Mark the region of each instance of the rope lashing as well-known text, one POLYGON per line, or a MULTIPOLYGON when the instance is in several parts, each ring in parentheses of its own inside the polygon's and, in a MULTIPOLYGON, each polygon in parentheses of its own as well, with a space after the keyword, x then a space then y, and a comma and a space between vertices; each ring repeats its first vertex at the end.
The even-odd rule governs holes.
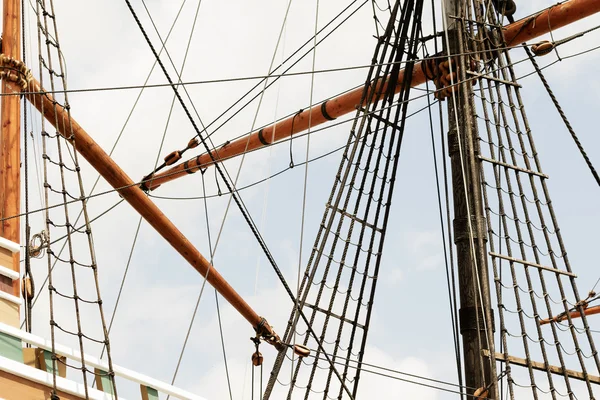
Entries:
POLYGON ((0 79, 13 82, 20 86, 22 90, 26 90, 30 81, 34 78, 29 68, 25 64, 25 63, 0 53, 0 79))
POLYGON ((300 358, 308 357, 311 352, 309 348, 303 345, 297 344, 291 345, 293 344, 284 343, 269 324, 264 317, 262 318, 259 324, 255 328, 256 336, 250 339, 256 344, 256 351, 252 356, 252 362, 254 366, 258 366, 262 364, 263 359, 262 355, 258 350, 258 345, 261 339, 274 346, 278 351, 282 351, 288 348, 292 348, 295 354, 300 358))
POLYGON ((267 322, 265 318, 261 318, 260 322, 255 328, 257 338, 261 338, 268 343, 272 345, 279 351, 283 350, 286 346, 281 340, 279 336, 275 332, 268 322, 267 322))
MULTIPOLYGON (((439 100, 443 100, 453 95, 458 83, 459 64, 456 58, 449 59, 441 57, 442 53, 439 53, 421 63, 422 70, 426 78, 433 81, 437 89, 433 96, 439 100)), ((473 71, 477 70, 477 62, 471 59, 470 66, 471 70, 473 71)), ((474 85, 477 80, 473 80, 474 85)))

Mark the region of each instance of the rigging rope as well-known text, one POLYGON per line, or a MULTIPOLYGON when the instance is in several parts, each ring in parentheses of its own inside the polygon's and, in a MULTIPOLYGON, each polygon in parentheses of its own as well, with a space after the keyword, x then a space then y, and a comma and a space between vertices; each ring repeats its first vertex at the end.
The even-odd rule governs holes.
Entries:
MULTIPOLYGON (((29 162, 28 139, 27 134, 28 130, 27 119, 27 106, 23 105, 23 130, 24 152, 23 158, 24 160, 24 171, 25 183, 24 187, 25 207, 25 270, 21 285, 22 285, 23 299, 25 304, 24 321, 27 332, 31 333, 32 329, 32 313, 33 305, 32 300, 35 295, 35 288, 34 281, 31 270, 30 239, 31 228, 29 218, 29 162)), ((26 53, 29 46, 26 41, 25 30, 25 15, 23 11, 21 12, 22 54, 22 60, 25 65, 27 60, 26 53)), ((25 1, 21 0, 21 10, 25 10, 25 1)))
MULTIPOLYGON (((234 191, 232 185, 228 179, 228 175, 221 166, 220 163, 216 163, 215 167, 228 189, 232 192, 232 196, 260 246, 270 262, 278 277, 292 301, 295 302, 295 297, 274 259, 267 246, 257 229, 249 213, 238 194, 234 191)), ((164 65, 158 55, 129 0, 125 1, 134 19, 157 61, 174 92, 197 135, 207 151, 211 151, 205 139, 178 91, 164 65)), ((353 398, 339 373, 335 368, 332 361, 330 360, 331 367, 335 372, 342 386, 351 398, 353 398)), ((304 314, 299 312, 307 324, 308 320, 304 314)), ((309 327, 312 335, 316 337, 314 331, 309 327)), ((211 158, 214 164, 215 160, 211 152, 211 158)))
MULTIPOLYGON (((97 194, 92 194, 91 190, 89 195, 85 196, 85 200, 113 193, 131 187, 140 185, 146 181, 141 180, 132 184, 106 190, 97 194)), ((66 204, 61 202, 30 211, 30 214, 42 212, 46 212, 51 209, 62 206, 66 204)), ((592 51, 600 50, 600 46, 596 46, 589 49, 567 56, 563 56, 562 60, 564 60, 586 54, 592 51)), ((335 122, 319 129, 315 129, 312 133, 314 133, 328 129, 344 123, 352 122, 354 119, 350 119, 343 121, 335 122)), ((0 218, 0 221, 23 217, 26 213, 21 213, 17 215, 0 218)), ((535 70, 517 78, 514 80, 518 81, 531 76, 535 74, 535 70)), ((458 85, 464 82, 471 82, 477 80, 477 77, 472 77, 462 81, 457 81, 454 85, 458 85)), ((511 63, 510 65, 514 66, 522 63, 528 60, 528 57, 511 63)), ((415 96, 408 101, 413 101, 428 96, 428 93, 421 96, 415 96)), ((543 70, 551 67, 559 61, 555 61, 541 68, 543 70)), ((70 200, 65 203, 68 204, 73 203, 79 200, 70 200)), ((67 90, 65 91, 56 91, 56 93, 71 93, 67 90)), ((285 143, 285 139, 273 144, 285 143)), ((161 196, 152 196, 158 198, 164 198, 161 196)), ((213 150, 219 148, 213 146, 213 150)), ((52 92, 44 92, 48 94, 52 92)))
MULTIPOLYGON (((85 200, 117 192, 123 189, 135 186, 139 186, 145 182, 144 179, 129 185, 121 186, 123 187, 109 189, 97 194, 91 194, 84 197, 85 200)), ((47 212, 48 210, 78 201, 79 200, 70 200, 65 203, 58 203, 30 211, 30 214, 42 212, 47 212)), ((346 120, 332 123, 325 127, 315 129, 312 133, 329 129, 344 123, 352 122, 354 118, 346 120)), ((600 45, 593 48, 568 56, 563 57, 563 60, 574 57, 596 50, 600 49, 600 45)), ((22 213, 17 215, 0 218, 1 221, 17 218, 24 216, 26 214, 22 213)), ((465 79, 464 81, 457 81, 454 85, 458 85, 464 82, 471 82, 480 78, 475 77, 465 79)), ((427 96, 430 94, 426 93, 420 96, 415 96, 407 101, 413 101, 427 96)), ((528 60, 528 57, 512 63, 510 65, 514 66, 528 60)), ((528 77, 536 73, 532 72, 524 75, 516 79, 517 81, 528 77)), ((542 70, 551 67, 558 62, 554 62, 541 68, 542 70)), ((285 143, 285 139, 280 141, 273 144, 285 143)), ((371 111, 371 113, 380 111, 381 109, 371 111)), ((162 198, 162 196, 152 196, 158 198, 162 198)), ((425 107, 418 111, 426 109, 425 107)), ((69 93, 68 89, 65 93, 69 93)), ((493 70, 488 72, 495 72, 493 70)), ((402 102, 397 104, 404 104, 402 102)), ((215 149, 219 147, 212 147, 215 149)))
POLYGON ((524 48, 535 70, 546 90, 559 114, 577 147, 599 187, 600 187, 600 177, 578 137, 559 103, 543 73, 529 48, 525 46, 524 48))
MULTIPOLYGON (((119 133, 108 154, 112 156, 117 147, 130 120, 138 104, 157 63, 155 60, 154 63, 146 77, 144 84, 135 88, 141 89, 138 94, 119 133)), ((187 0, 183 0, 176 16, 171 26, 164 42, 159 52, 161 55, 182 12, 182 10, 187 0)), ((77 92, 77 90, 70 90, 64 87, 63 90, 41 92, 40 94, 64 94, 77 92)), ((100 175, 98 175, 95 180, 89 193, 88 197, 85 198, 86 202, 92 197, 100 180, 100 175)), ((36 304, 40 294, 48 281, 47 275, 42 285, 32 303, 32 308, 36 304)), ((124 200, 120 200, 113 206, 90 221, 94 221, 119 205, 124 200)), ((41 181, 39 174, 39 169, 37 165, 37 154, 34 145, 34 153, 36 164, 36 170, 38 170, 38 179, 41 181)), ((81 210, 75 220, 74 224, 76 225, 82 216, 83 210, 81 210)), ((66 247, 67 242, 65 242, 59 251, 58 256, 60 257, 66 247)), ((65 238, 66 235, 61 238, 57 239, 50 243, 50 245, 65 238)), ((40 204, 44 204, 42 197, 42 190, 40 190, 40 204)), ((53 271, 57 261, 56 261, 50 270, 53 271)), ((106 194, 112 191, 112 190, 100 194, 106 194)), ((48 211, 47 207, 41 211, 48 211)), ((33 139, 33 134, 30 135, 33 139)), ((21 323, 21 328, 24 326, 21 323)))
MULTIPOLYGON (((295 306, 298 311, 300 308, 299 298, 300 296, 301 269, 302 263, 303 245, 305 229, 305 217, 307 193, 309 159, 310 149, 310 144, 312 121, 312 113, 309 114, 307 134, 306 148, 303 188, 302 192, 301 215, 300 234, 298 256, 297 278, 296 291, 296 301, 295 306)), ((312 70, 315 70, 316 57, 318 22, 320 0, 316 0, 316 4, 314 30, 313 54, 312 61, 312 70)), ((309 99, 309 109, 313 107, 314 78, 314 72, 311 76, 310 92, 309 99)), ((295 333, 296 329, 296 324, 292 328, 294 332, 294 344, 296 341, 296 337, 295 333)), ((290 168, 294 167, 292 160, 290 163, 290 168)), ((291 141, 290 139, 290 157, 291 155, 291 141)), ((293 120, 291 131, 293 132, 293 120)), ((293 367, 291 372, 293 375, 293 367)), ((292 353, 294 358, 295 353, 292 353)))
MULTIPOLYGON (((60 260, 69 265, 72 287, 72 296, 60 292, 52 283, 52 258, 55 254, 48 248, 48 288, 50 308, 50 322, 52 357, 52 398, 57 398, 57 389, 56 378, 58 363, 64 363, 61 359, 56 357, 55 348, 56 329, 78 337, 80 357, 80 367, 68 365, 81 371, 85 396, 89 396, 87 374, 91 372, 86 365, 84 354, 84 339, 103 344, 107 347, 108 371, 100 373, 108 377, 111 393, 117 398, 117 389, 115 385, 110 345, 100 292, 96 259, 81 173, 78 161, 75 141, 69 142, 74 136, 71 121, 70 108, 67 95, 63 94, 64 105, 60 105, 55 99, 53 110, 55 120, 57 120, 57 106, 61 106, 66 110, 68 122, 64 123, 69 131, 62 136, 57 132, 53 137, 44 130, 45 121, 42 117, 42 134, 44 150, 44 172, 45 204, 47 205, 52 188, 49 182, 48 163, 52 161, 48 153, 47 145, 51 138, 56 139, 56 152, 59 169, 61 193, 64 204, 64 224, 55 224, 47 216, 46 223, 46 232, 50 236, 51 227, 56 228, 62 227, 66 228, 69 260, 60 260), (55 318, 54 307, 54 294, 73 300, 77 331, 72 332, 60 327, 55 318), (103 336, 101 341, 83 333, 83 323, 81 315, 85 303, 97 305, 103 336), (90 267, 95 287, 96 301, 85 300, 78 295, 77 276, 81 271, 76 272, 78 266, 90 267), (73 230, 73 226, 70 222, 67 196, 80 202, 81 209, 87 227, 84 232, 73 230), (89 264, 77 262, 72 239, 77 233, 83 234, 88 244, 89 264), (79 196, 74 196, 69 193, 65 176, 65 170, 74 172, 79 196), (71 169, 64 163, 63 147, 64 145, 74 165, 71 169), (71 145, 74 151, 71 155, 71 145)), ((37 15, 40 80, 41 86, 44 69, 48 73, 51 89, 55 92, 55 77, 59 78, 63 89, 67 88, 66 78, 67 74, 64 59, 59 43, 55 10, 53 0, 49 1, 50 9, 48 10, 45 0, 40 0, 36 3, 37 15), (52 48, 56 49, 58 56, 59 72, 53 70, 52 48), (42 55, 42 33, 45 38, 47 61, 42 55), (51 20, 54 37, 50 37, 49 18, 51 20)))

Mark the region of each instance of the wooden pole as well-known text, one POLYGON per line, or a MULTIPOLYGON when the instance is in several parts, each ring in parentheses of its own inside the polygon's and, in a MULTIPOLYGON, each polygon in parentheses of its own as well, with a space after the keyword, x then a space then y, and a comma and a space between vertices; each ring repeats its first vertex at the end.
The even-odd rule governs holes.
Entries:
MULTIPOLYGON (((0 219, 20 214, 20 97, 16 95, 5 96, 0 101, 0 109, 2 122, 0 126, 0 219)), ((21 19, 20 0, 3 0, 3 21, 2 52, 6 55, 20 60, 21 44, 21 19)), ((20 241, 20 218, 2 220, 0 224, 0 237, 18 245, 20 241)), ((19 307, 16 303, 5 299, 0 299, 0 321, 12 325, 19 324, 19 307)), ((4 246, 0 246, 0 259, 4 259, 0 266, 19 272, 19 251, 10 251, 4 246), (12 257, 12 263, 8 259, 12 257)), ((20 297, 20 280, 11 278, 2 273, 0 277, 0 290, 13 296, 20 297)), ((1 86, 1 94, 20 93, 20 89, 13 89, 12 85, 3 80, 1 86)))
POLYGON ((192 244, 116 163, 112 160, 62 106, 56 104, 56 115, 54 110, 55 104, 52 96, 48 94, 44 95, 39 93, 45 92, 37 80, 33 79, 29 82, 27 98, 57 130, 64 137, 73 137, 75 148, 100 174, 149 224, 155 228, 157 232, 201 274, 254 328, 265 325, 263 330, 271 330, 268 325, 260 324, 263 320, 210 264, 192 244))
POLYGON ((600 11, 600 1, 596 0, 570 0, 560 4, 556 4, 529 17, 527 17, 508 25, 504 29, 504 35, 507 46, 515 45, 529 41, 550 32, 592 15, 600 11))
MULTIPOLYGON (((364 87, 360 87, 264 128, 249 135, 226 144, 212 152, 212 156, 216 160, 222 161, 271 144, 308 129, 309 120, 314 127, 349 113, 355 111, 360 101, 364 87)), ((508 25, 504 29, 505 40, 510 46, 528 41, 554 30, 594 14, 600 11, 600 0, 570 0, 544 10, 531 17, 525 18, 508 25)), ((153 190, 162 184, 197 171, 212 164, 211 154, 205 153, 153 176, 151 180, 144 183, 142 187, 146 189, 153 190)), ((427 79, 424 72, 423 61, 415 65, 411 79, 411 86, 415 87, 424 83, 427 79)), ((396 94, 402 87, 405 73, 401 69, 395 90, 396 94)))

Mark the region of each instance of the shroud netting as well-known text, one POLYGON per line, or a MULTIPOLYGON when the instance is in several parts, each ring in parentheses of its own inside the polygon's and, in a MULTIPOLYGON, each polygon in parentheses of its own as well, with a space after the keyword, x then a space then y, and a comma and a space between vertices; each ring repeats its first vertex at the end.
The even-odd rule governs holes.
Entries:
MULTIPOLYGON (((501 398, 533 399, 593 398, 599 380, 600 364, 594 341, 595 332, 590 329, 586 317, 571 318, 570 311, 582 311, 596 296, 592 293, 584 299, 580 296, 548 191, 547 175, 543 173, 510 55, 502 36, 503 18, 488 1, 486 7, 481 1, 464 1, 459 19, 454 20, 462 34, 468 60, 478 65, 477 85, 469 89, 478 131, 476 148, 481 180, 488 242, 486 251, 493 278, 490 289, 496 295, 497 305, 496 359, 498 371, 506 370, 500 389, 501 398), (562 314, 564 321, 543 324, 539 322, 562 314)), ((463 70, 459 80, 473 79, 475 75, 463 70)), ((488 356, 481 354, 485 362, 490 362, 488 356)))
MULTIPOLYGON (((330 356, 352 395, 356 397, 382 250, 404 128, 410 89, 409 81, 398 83, 398 74, 402 66, 409 77, 416 59, 421 30, 422 0, 396 1, 386 29, 379 38, 366 82, 365 89, 322 220, 300 287, 297 306, 308 316, 319 337, 319 341, 330 356), (399 96, 395 96, 393 89, 402 84, 399 96)), ((283 339, 285 343, 300 342, 312 350, 310 358, 300 359, 284 353, 279 353, 263 398, 268 400, 276 382, 287 387, 287 398, 349 398, 320 351, 313 337, 309 336, 305 326, 293 309, 283 339)))

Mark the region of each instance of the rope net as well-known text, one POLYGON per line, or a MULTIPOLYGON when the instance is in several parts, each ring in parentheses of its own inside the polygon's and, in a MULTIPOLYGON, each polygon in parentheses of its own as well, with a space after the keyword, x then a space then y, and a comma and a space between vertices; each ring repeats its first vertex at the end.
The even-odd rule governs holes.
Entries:
MULTIPOLYGON (((595 332, 590 329, 584 311, 596 294, 580 295, 563 240, 547 186, 548 176, 543 172, 511 59, 502 35, 502 2, 496 2, 497 9, 490 2, 466 1, 460 6, 450 24, 456 27, 463 45, 459 50, 463 55, 461 65, 477 65, 477 71, 460 70, 459 81, 474 80, 477 84, 463 83, 460 88, 473 110, 472 122, 475 129, 474 156, 481 182, 483 223, 481 233, 487 237, 485 260, 478 268, 489 268, 490 288, 497 300, 495 355, 484 349, 480 356, 483 364, 494 358, 496 371, 503 377, 498 386, 500 398, 527 399, 593 398, 598 389, 600 364, 594 341, 595 332), (583 314, 579 319, 572 315, 576 311, 583 314)), ((489 328, 479 326, 483 335, 489 328)), ((478 307, 483 305, 478 297, 478 307)))
POLYGON ((308 334, 307 328, 295 312, 299 308, 307 315, 322 347, 330 357, 352 395, 356 397, 387 224, 408 102, 410 86, 397 79, 401 63, 407 61, 405 74, 410 75, 417 57, 423 1, 394 2, 389 22, 379 37, 361 101, 349 137, 305 272, 301 280, 297 306, 292 310, 283 339, 284 343, 301 343, 311 349, 311 356, 302 358, 283 352, 279 353, 263 398, 269 398, 275 384, 286 386, 289 398, 306 398, 314 395, 325 398, 349 398, 329 363, 325 359, 314 338, 308 334), (402 86, 398 96, 393 93, 397 85, 402 86))
POLYGON ((94 386, 117 397, 110 348, 99 287, 98 274, 91 227, 86 204, 86 200, 77 151, 73 140, 74 134, 70 121, 70 108, 66 92, 59 93, 67 90, 65 67, 58 38, 53 0, 36 0, 35 11, 37 16, 38 64, 41 87, 46 86, 53 95, 45 94, 52 101, 53 109, 43 111, 54 115, 64 132, 58 132, 42 118, 41 125, 43 184, 45 211, 45 227, 27 227, 27 232, 31 231, 31 240, 27 244, 27 258, 46 258, 48 276, 47 287, 52 350, 46 360, 46 370, 53 374, 53 396, 57 398, 56 376, 64 370, 69 379, 80 381, 86 398, 90 398, 90 388, 94 386), (93 368, 86 364, 85 353, 100 351, 105 346, 109 369, 105 371, 93 368), (81 354, 80 361, 66 360, 55 353, 56 343, 72 346, 81 354), (50 208, 52 204, 62 204, 62 207, 50 208), (59 116, 64 110, 66 117, 59 116), (80 371, 79 376, 72 371, 80 371))

